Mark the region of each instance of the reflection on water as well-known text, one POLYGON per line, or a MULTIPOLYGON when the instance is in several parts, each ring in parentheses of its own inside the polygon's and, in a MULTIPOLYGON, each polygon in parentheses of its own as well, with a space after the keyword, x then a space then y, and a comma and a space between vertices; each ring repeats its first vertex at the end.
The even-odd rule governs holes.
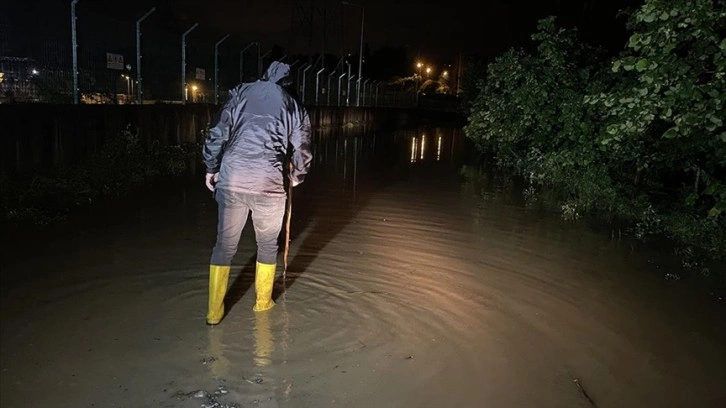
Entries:
MULTIPOLYGON (((456 136, 453 134, 444 135, 445 129, 438 128, 422 130, 410 136, 410 163, 420 162, 428 159, 438 161, 442 161, 442 156, 448 149, 453 154, 456 136), (430 132, 429 135, 433 134, 432 139, 436 141, 435 157, 426 157, 427 136, 427 132, 430 132)), ((451 158, 453 162, 453 156, 451 158)))
POLYGON ((36 256, 13 260, 3 273, 27 274, 27 283, 2 292, 2 406, 199 406, 199 401, 170 398, 177 391, 213 390, 222 384, 230 391, 219 402, 238 401, 242 406, 387 407, 485 406, 490 407, 583 407, 589 404, 576 384, 580 384, 598 406, 639 407, 726 406, 722 380, 726 374, 726 339, 723 311, 690 296, 683 288, 654 280, 642 271, 650 267, 647 258, 577 224, 566 224, 518 205, 495 183, 478 186, 462 183, 459 172, 472 150, 458 129, 422 128, 388 132, 321 131, 314 134, 314 170, 294 192, 288 280, 275 283, 277 307, 266 313, 252 313, 255 239, 250 228, 243 233, 233 270, 236 288, 223 323, 211 329, 205 326, 207 264, 215 230, 216 206, 198 178, 183 191, 169 190, 137 209, 118 209, 124 218, 92 221, 64 232, 36 256))
POLYGON ((261 367, 267 366, 271 363, 270 356, 274 350, 274 344, 275 340, 270 328, 269 313, 266 313, 255 313, 255 321, 254 332, 255 344, 254 361, 256 366, 261 367))

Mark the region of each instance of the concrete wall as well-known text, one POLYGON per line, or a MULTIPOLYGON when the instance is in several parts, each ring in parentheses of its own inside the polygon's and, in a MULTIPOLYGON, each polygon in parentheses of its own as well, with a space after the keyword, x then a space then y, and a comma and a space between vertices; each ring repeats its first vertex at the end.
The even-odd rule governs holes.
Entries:
MULTIPOLYGON (((16 105, 0 105, 0 170, 12 173, 58 165, 75 163, 92 153, 109 137, 117 137, 127 128, 138 134, 142 143, 147 144, 157 141, 165 146, 197 142, 203 139, 203 132, 217 111, 217 106, 192 104, 188 105, 61 105, 21 104, 16 105)), ((456 115, 443 112, 435 113, 418 111, 412 108, 328 107, 310 107, 308 109, 314 128, 326 128, 364 124, 369 128, 394 128, 418 125, 423 120, 439 119, 444 120, 457 120, 456 115)))

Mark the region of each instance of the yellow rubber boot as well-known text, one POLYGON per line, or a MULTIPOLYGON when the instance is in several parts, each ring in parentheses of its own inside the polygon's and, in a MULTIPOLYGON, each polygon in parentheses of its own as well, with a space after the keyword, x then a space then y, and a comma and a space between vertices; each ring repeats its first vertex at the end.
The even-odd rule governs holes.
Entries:
POLYGON ((210 265, 209 284, 209 296, 208 311, 206 319, 208 325, 215 325, 220 322, 224 314, 224 299, 227 289, 228 280, 231 267, 227 266, 210 265))
POLYGON ((253 311, 258 312, 269 310, 275 306, 275 303, 272 299, 272 293, 275 276, 276 264, 266 264, 257 262, 256 267, 255 285, 256 297, 256 302, 253 308, 253 311))

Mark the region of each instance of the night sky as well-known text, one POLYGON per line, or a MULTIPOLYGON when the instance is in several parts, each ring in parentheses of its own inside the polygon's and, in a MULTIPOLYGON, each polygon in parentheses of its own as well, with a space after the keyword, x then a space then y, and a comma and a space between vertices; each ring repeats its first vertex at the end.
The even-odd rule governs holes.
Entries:
MULTIPOLYGON (((624 43, 624 18, 615 18, 619 9, 640 5, 643 1, 629 0, 548 0, 532 1, 516 0, 462 1, 448 0, 422 5, 422 1, 404 0, 394 1, 358 0, 354 2, 365 7, 365 41, 372 52, 382 46, 405 47, 409 55, 436 60, 452 60, 460 53, 468 55, 496 56, 512 46, 525 45, 536 26, 537 19, 556 14, 563 25, 577 25, 586 40, 613 49, 620 49, 624 43)), ((327 27, 325 39, 326 52, 337 54, 341 52, 358 53, 361 7, 342 6, 339 1, 325 0, 304 1, 278 0, 255 1, 209 0, 204 1, 178 0, 140 1, 81 0, 78 4, 79 30, 92 19, 113 19, 115 23, 101 24, 111 30, 115 25, 131 32, 123 34, 133 38, 133 21, 154 5, 159 9, 146 23, 178 33, 195 22, 200 22, 195 37, 208 37, 211 42, 228 33, 238 42, 260 41, 268 46, 279 44, 289 53, 316 53, 323 48, 323 27, 327 27), (310 14, 311 4, 315 7, 310 14)), ((68 34, 70 0, 37 0, 32 1, 11 1, 5 5, 1 23, 11 25, 19 32, 38 29, 57 32, 60 37, 68 34)))

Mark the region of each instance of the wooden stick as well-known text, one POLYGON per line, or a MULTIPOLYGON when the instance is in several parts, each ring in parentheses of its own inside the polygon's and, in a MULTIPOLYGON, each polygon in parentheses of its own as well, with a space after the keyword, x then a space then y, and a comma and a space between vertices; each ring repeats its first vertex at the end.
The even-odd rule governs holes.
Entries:
MULTIPOLYGON (((287 205, 286 234, 285 242, 284 257, 283 284, 284 286, 286 283, 286 274, 288 267, 288 258, 290 242, 290 229, 291 223, 292 201, 293 187, 291 177, 288 184, 287 205)), ((292 163, 290 163, 290 174, 292 174, 292 163)))

